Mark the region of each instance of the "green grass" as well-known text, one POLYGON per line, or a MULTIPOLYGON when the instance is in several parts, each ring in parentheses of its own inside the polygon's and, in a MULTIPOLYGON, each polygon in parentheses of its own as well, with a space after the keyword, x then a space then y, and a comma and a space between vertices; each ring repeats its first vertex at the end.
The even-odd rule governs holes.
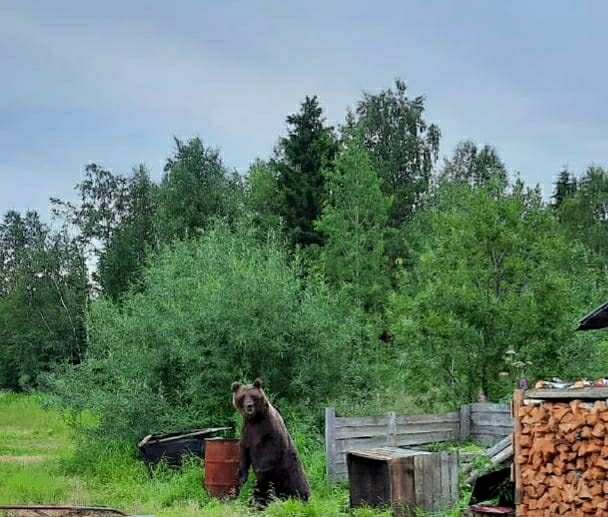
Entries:
POLYGON ((246 503, 252 487, 250 482, 245 487, 238 499, 230 502, 219 501, 209 496, 203 488, 203 472, 199 461, 193 459, 177 472, 163 467, 150 471, 138 460, 132 446, 116 444, 76 448, 70 429, 62 415, 51 409, 46 409, 45 399, 41 396, 5 394, 0 392, 0 504, 67 504, 112 506, 132 514, 153 514, 159 517, 241 517, 245 516, 272 517, 335 517, 351 515, 355 517, 388 517, 392 512, 366 508, 358 509, 351 513, 348 507, 348 490, 344 487, 329 483, 325 475, 325 460, 322 444, 295 430, 294 437, 302 456, 311 483, 313 495, 309 503, 291 500, 274 502, 262 512, 253 509, 246 503))

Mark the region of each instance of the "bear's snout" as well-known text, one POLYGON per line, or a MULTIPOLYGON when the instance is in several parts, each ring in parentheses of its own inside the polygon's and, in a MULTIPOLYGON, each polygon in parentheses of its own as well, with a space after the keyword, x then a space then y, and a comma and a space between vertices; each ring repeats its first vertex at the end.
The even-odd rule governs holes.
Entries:
POLYGON ((244 397, 243 404, 243 409, 247 415, 251 415, 255 412, 256 406, 255 401, 253 397, 249 395, 248 395, 244 397))

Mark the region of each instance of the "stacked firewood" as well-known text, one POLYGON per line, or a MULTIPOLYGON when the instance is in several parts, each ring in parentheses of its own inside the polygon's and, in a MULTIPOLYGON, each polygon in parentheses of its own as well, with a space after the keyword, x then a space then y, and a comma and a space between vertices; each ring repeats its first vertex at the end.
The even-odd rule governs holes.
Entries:
POLYGON ((608 517, 608 409, 605 401, 585 402, 578 399, 569 402, 533 401, 521 405, 517 411, 518 418, 515 459, 519 473, 516 488, 519 493, 518 515, 522 517, 584 516, 593 515, 600 517, 608 517))

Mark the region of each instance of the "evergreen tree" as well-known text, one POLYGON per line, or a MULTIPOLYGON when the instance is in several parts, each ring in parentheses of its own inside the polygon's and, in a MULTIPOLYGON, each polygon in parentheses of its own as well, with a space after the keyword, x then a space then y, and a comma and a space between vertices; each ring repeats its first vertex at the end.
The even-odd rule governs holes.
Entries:
MULTIPOLYGON (((599 270, 605 270, 608 253, 608 170, 599 166, 590 166, 578 182, 577 188, 573 195, 561 197, 564 188, 560 181, 566 179, 565 174, 561 174, 557 184, 561 191, 559 195, 561 199, 558 206, 558 217, 571 238, 579 240, 585 244, 596 256, 596 265, 599 270)), ((573 179, 570 179, 569 191, 574 190, 573 179)))
POLYGON ((557 180, 555 184, 553 196, 552 195, 553 205, 557 208, 559 208, 565 200, 572 197, 576 194, 578 186, 576 177, 564 166, 560 172, 557 180))
POLYGON ((338 148, 333 128, 325 125, 322 109, 316 96, 312 97, 307 96, 301 106, 300 112, 286 117, 289 128, 287 136, 280 139, 274 162, 277 172, 279 215, 282 217, 292 245, 301 245, 322 244, 323 240, 321 234, 314 228, 314 221, 320 217, 323 204, 328 196, 323 170, 331 166, 338 148))
POLYGON ((316 224, 316 228, 323 232, 325 243, 320 256, 320 263, 328 279, 341 289, 346 289, 353 299, 367 310, 377 310, 382 306, 389 288, 388 274, 385 268, 386 264, 384 235, 392 199, 382 194, 380 178, 372 168, 371 161, 367 153, 360 144, 360 138, 351 138, 345 145, 341 153, 336 160, 334 169, 326 171, 328 187, 330 193, 321 218, 316 224))

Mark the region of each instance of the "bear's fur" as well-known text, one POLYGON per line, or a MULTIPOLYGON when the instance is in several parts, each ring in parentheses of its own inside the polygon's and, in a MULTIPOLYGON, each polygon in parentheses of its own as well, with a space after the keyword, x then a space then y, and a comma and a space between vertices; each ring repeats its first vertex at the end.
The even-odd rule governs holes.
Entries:
POLYGON ((273 495, 281 499, 296 497, 306 501, 310 498, 310 487, 294 443, 279 412, 269 401, 263 390, 261 381, 257 378, 253 384, 243 385, 237 381, 232 384, 233 404, 243 417, 243 425, 240 443, 240 458, 239 473, 241 486, 247 481, 249 470, 252 465, 256 478, 256 483, 253 496, 254 502, 265 507, 273 495))

